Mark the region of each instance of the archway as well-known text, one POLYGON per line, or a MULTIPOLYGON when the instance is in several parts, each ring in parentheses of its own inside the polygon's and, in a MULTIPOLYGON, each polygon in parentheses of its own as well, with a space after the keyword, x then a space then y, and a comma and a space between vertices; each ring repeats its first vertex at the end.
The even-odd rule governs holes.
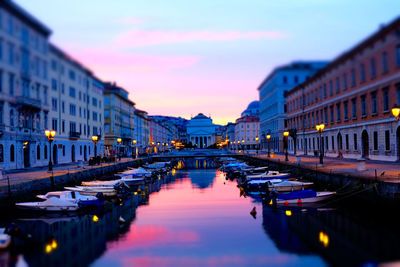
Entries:
POLYGON ((87 148, 85 144, 84 149, 84 161, 87 161, 87 148))
POLYGON ((57 164, 58 163, 57 160, 58 156, 57 158, 57 146, 55 143, 53 146, 52 157, 53 155, 53 165, 57 164))
POLYGON ((397 160, 400 161, 400 125, 397 129, 396 133, 396 137, 397 151, 397 160))
POLYGON ((71 161, 74 162, 75 162, 75 147, 76 146, 72 145, 71 150, 71 161))
POLYGON ((368 158, 369 154, 369 138, 368 133, 365 129, 362 133, 362 157, 364 158, 368 158))

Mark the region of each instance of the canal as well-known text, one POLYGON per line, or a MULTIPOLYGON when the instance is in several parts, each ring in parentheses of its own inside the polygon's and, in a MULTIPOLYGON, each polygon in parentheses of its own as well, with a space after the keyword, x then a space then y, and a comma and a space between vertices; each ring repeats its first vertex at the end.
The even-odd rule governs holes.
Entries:
POLYGON ((400 232, 398 228, 397 210, 372 210, 358 202, 350 207, 323 205, 313 208, 305 208, 275 209, 264 205, 256 198, 241 195, 236 182, 226 179, 224 174, 214 169, 177 170, 160 179, 132 197, 121 202, 110 203, 101 211, 94 211, 89 214, 68 216, 24 216, 10 212, 0 220, 0 227, 13 222, 19 228, 22 238, 16 241, 12 249, 7 251, 0 251, 0 266, 178 266, 318 266, 333 265, 372 266, 381 262, 392 262, 400 260, 400 232), (255 206, 257 213, 254 217, 249 212, 255 206))

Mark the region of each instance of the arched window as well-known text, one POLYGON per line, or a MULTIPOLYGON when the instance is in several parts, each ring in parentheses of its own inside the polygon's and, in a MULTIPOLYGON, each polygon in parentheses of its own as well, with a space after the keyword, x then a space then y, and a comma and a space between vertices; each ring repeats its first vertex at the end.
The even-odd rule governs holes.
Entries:
POLYGON ((10 161, 13 162, 15 161, 15 152, 14 145, 11 145, 10 148, 10 161))
POLYGON ((47 159, 48 157, 48 149, 47 145, 45 145, 44 152, 44 159, 47 159))
POLYGON ((37 160, 40 160, 40 145, 37 145, 37 160))

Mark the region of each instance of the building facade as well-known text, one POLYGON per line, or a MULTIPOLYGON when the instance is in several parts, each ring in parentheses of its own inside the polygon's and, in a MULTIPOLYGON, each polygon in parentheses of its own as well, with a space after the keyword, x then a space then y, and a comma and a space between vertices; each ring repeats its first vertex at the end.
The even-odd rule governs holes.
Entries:
POLYGON ((235 137, 234 142, 232 148, 237 151, 242 150, 242 151, 259 149, 260 140, 259 137, 259 116, 249 116, 245 116, 240 118, 236 120, 235 127, 235 137))
POLYGON ((132 152, 135 153, 133 148, 134 146, 133 139, 134 141, 134 121, 135 103, 128 98, 128 92, 114 83, 105 83, 104 92, 104 121, 105 143, 106 155, 121 155, 125 156, 132 155, 132 152), (122 140, 118 143, 119 138, 122 140))
MULTIPOLYGON (((288 114, 287 123, 287 129, 297 128, 297 150, 303 153, 310 153, 310 151, 319 151, 321 141, 315 129, 316 125, 323 123, 325 128, 322 134, 322 147, 326 155, 349 158, 366 158, 393 161, 400 159, 400 125, 391 114, 391 109, 394 104, 400 104, 400 18, 398 18, 350 50, 341 55, 316 75, 287 93, 286 105, 288 114)), ((294 139, 290 138, 290 150, 294 149, 294 139)))
POLYGON ((150 141, 150 121, 148 117, 148 113, 145 111, 141 111, 143 110, 136 109, 134 113, 135 114, 134 129, 134 143, 137 142, 134 145, 137 153, 145 153, 150 141))
POLYGON ((282 146, 283 132, 285 128, 285 120, 286 116, 284 108, 285 104, 285 99, 284 94, 295 87, 308 79, 318 71, 327 65, 327 62, 311 61, 297 61, 286 65, 278 67, 271 72, 265 79, 258 88, 260 103, 260 134, 262 142, 262 148, 267 148, 265 135, 269 134, 271 135, 270 144, 271 151, 282 151, 282 146))
POLYGON ((44 132, 49 126, 49 111, 50 107, 49 96, 48 60, 49 48, 48 39, 51 33, 50 29, 20 7, 11 1, 0 1, 0 169, 14 169, 48 165, 48 142, 44 132))
POLYGON ((192 118, 189 121, 187 125, 187 129, 188 143, 192 142, 191 143, 198 148, 206 148, 211 145, 215 144, 215 133, 216 135, 215 127, 216 127, 213 123, 211 118, 206 116, 200 112, 198 115, 192 118))
POLYGON ((104 115, 103 98, 103 94, 104 88, 102 82, 93 76, 92 72, 54 45, 50 45, 50 65, 49 76, 50 80, 49 99, 50 106, 49 115, 49 128, 56 131, 56 135, 51 148, 52 159, 54 164, 75 162, 80 160, 87 161, 95 154, 94 144, 91 137, 94 135, 99 136, 96 151, 97 155, 104 155, 104 145, 103 122, 104 115))
POLYGON ((172 139, 172 134, 171 130, 155 120, 151 119, 150 118, 149 143, 150 143, 149 152, 157 153, 160 152, 164 152, 169 149, 171 145, 170 141, 174 139, 172 139))

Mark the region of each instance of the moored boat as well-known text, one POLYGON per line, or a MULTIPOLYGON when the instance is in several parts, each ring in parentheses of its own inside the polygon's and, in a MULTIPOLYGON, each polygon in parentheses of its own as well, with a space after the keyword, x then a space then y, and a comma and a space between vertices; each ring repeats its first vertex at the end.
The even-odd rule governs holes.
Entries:
POLYGON ((247 181, 257 180, 261 180, 278 179, 287 179, 292 178, 292 174, 288 173, 281 173, 278 171, 268 171, 260 174, 252 175, 245 176, 247 181))
POLYGON ((286 193, 278 194, 276 198, 276 203, 279 204, 284 205, 293 204, 312 203, 326 200, 331 198, 337 193, 335 192, 331 192, 327 191, 317 192, 313 190, 309 189, 305 190, 295 191, 288 193, 286 193))
POLYGON ((284 192, 297 191, 306 189, 310 188, 313 184, 312 182, 292 181, 288 180, 286 181, 282 181, 278 183, 274 183, 270 181, 267 181, 268 190, 271 191, 275 190, 278 192, 284 192))
POLYGON ((76 211, 80 208, 78 204, 69 201, 63 200, 60 199, 55 197, 52 197, 42 202, 30 202, 16 203, 16 206, 20 209, 37 211, 54 212, 72 211, 76 211))
POLYGON ((98 205, 102 203, 103 202, 96 197, 94 196, 85 195, 81 195, 78 191, 74 191, 68 190, 66 191, 59 191, 49 192, 44 195, 37 195, 38 198, 46 200, 47 199, 54 197, 63 200, 69 201, 73 203, 75 203, 81 206, 98 205))

